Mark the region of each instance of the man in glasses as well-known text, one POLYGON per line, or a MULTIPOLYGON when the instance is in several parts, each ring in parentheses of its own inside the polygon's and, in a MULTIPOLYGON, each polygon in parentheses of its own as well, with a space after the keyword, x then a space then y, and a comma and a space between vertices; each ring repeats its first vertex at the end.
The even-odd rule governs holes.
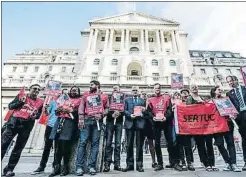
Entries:
POLYGON ((125 102, 125 106, 124 110, 125 116, 125 122, 124 126, 126 130, 127 142, 128 146, 127 147, 127 155, 126 160, 127 166, 123 171, 123 172, 132 171, 134 170, 134 143, 135 131, 136 133, 136 168, 138 172, 144 172, 143 165, 143 151, 144 135, 143 128, 144 130, 145 121, 143 117, 143 115, 145 112, 145 102, 141 97, 140 99, 138 91, 139 89, 137 86, 133 86, 135 87, 132 87, 132 92, 133 96, 126 99, 125 102))
MULTIPOLYGON (((107 116, 106 123, 106 144, 105 161, 104 168, 103 172, 109 172, 110 170, 110 165, 112 161, 113 148, 112 147, 113 136, 115 137, 114 154, 114 170, 118 171, 122 171, 122 169, 120 166, 120 161, 121 141, 122 136, 123 120, 123 112, 119 112, 118 110, 110 110, 107 116)), ((113 88, 113 92, 120 92, 120 90, 119 86, 114 86, 113 88)), ((115 98, 116 100, 116 102, 118 102, 117 98, 115 98)), ((110 99, 110 100, 114 99, 114 98, 110 99)))
MULTIPOLYGON (((157 165, 155 158, 155 154, 154 139, 154 138, 153 121, 151 116, 147 114, 146 113, 145 120, 144 134, 148 141, 148 144, 152 160, 152 168, 155 168, 157 165)), ((147 106, 147 98, 148 98, 146 93, 144 92, 141 93, 141 98, 145 100, 147 106)))
POLYGON ((10 110, 14 110, 14 111, 9 120, 7 124, 7 128, 5 130, 2 135, 2 140, 1 147, 2 151, 1 154, 3 159, 5 155, 7 149, 9 145, 15 136, 18 135, 16 141, 15 145, 11 153, 8 164, 3 170, 3 176, 14 176, 15 174, 13 171, 19 160, 21 155, 21 153, 25 146, 28 140, 30 133, 33 128, 36 119, 40 117, 42 111, 43 103, 43 99, 37 97, 41 89, 40 85, 35 84, 30 86, 30 90, 29 94, 25 95, 17 95, 13 101, 8 105, 10 110))

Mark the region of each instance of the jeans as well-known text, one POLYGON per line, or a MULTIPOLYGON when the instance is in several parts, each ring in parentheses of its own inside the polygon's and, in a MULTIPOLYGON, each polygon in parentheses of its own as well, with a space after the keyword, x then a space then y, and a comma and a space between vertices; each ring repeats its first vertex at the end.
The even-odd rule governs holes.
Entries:
POLYGON ((45 143, 43 152, 42 157, 40 163, 40 167, 45 168, 50 154, 50 150, 51 150, 53 144, 53 140, 51 139, 49 139, 51 131, 52 131, 52 127, 51 127, 47 125, 46 128, 44 136, 44 141, 45 143))
POLYGON ((232 164, 236 164, 236 153, 234 141, 233 130, 223 133, 219 133, 214 135, 215 143, 217 145, 218 149, 222 156, 225 162, 225 163, 232 164), (225 148, 224 143, 224 138, 225 140, 227 145, 227 149, 225 148))
POLYGON ((120 166, 120 156, 121 146, 122 128, 123 127, 122 123, 116 123, 115 126, 113 122, 107 122, 106 127, 106 144, 105 161, 105 165, 111 166, 110 165, 112 162, 112 156, 113 150, 112 145, 113 135, 115 136, 115 140, 114 145, 115 143, 114 150, 114 165, 116 166, 120 166))
POLYGON ((76 166, 77 170, 79 168, 83 168, 83 164, 85 164, 85 160, 86 154, 85 156, 87 144, 89 142, 91 143, 90 154, 89 158, 88 167, 89 169, 92 168, 96 169, 97 155, 98 157, 99 148, 99 144, 101 131, 99 130, 98 129, 96 120, 86 119, 85 122, 85 127, 80 129, 80 139, 78 145, 77 155, 76 166))

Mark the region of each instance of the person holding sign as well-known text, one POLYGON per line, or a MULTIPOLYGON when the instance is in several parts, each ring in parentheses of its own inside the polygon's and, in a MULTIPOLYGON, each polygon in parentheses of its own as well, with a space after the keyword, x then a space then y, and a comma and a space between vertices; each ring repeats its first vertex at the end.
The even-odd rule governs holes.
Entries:
POLYGON ((80 138, 78 146, 76 164, 76 176, 83 176, 85 167, 83 167, 85 161, 86 155, 86 149, 88 141, 90 141, 91 145, 88 166, 90 176, 91 175, 96 175, 96 168, 97 158, 99 150, 99 144, 101 131, 100 131, 103 123, 103 119, 108 113, 108 101, 104 97, 104 96, 100 90, 100 83, 94 80, 90 82, 90 91, 83 94, 83 96, 79 108, 79 121, 78 125, 80 132, 80 138))
POLYGON ((125 122, 124 126, 126 131, 127 143, 128 144, 127 149, 127 154, 126 161, 127 167, 122 170, 123 172, 132 171, 134 170, 134 143, 135 131, 136 133, 136 168, 138 172, 144 172, 143 165, 143 151, 144 135, 143 128, 144 130, 145 121, 143 117, 143 114, 145 114, 145 101, 141 98, 139 96, 139 89, 137 86, 133 86, 132 89, 133 96, 126 99, 125 102, 125 106, 124 110, 125 116, 125 122))
MULTIPOLYGON (((205 167, 206 171, 218 171, 219 169, 215 167, 215 161, 213 145, 213 135, 196 135, 194 137, 198 150, 199 157, 201 162, 205 167)), ((187 105, 196 104, 203 104, 204 102, 203 98, 199 95, 198 88, 198 86, 194 84, 190 86, 191 94, 187 99, 186 103, 187 105)))
POLYGON ((169 95, 161 95, 161 85, 157 82, 154 86, 155 95, 153 98, 149 98, 148 101, 147 111, 148 111, 153 119, 154 123, 155 145, 155 152, 156 150, 157 160, 158 164, 154 170, 155 171, 159 171, 164 169, 163 166, 163 160, 161 148, 161 132, 164 131, 164 134, 168 144, 168 149, 170 166, 171 168, 175 167, 174 168, 179 171, 182 171, 182 169, 178 164, 177 156, 177 152, 173 145, 172 128, 172 108, 171 99, 169 95))
POLYGON ((226 79, 229 85, 232 89, 228 92, 226 94, 230 99, 233 104, 239 113, 236 119, 236 121, 239 127, 239 132, 242 138, 243 157, 245 163, 243 168, 241 169, 244 171, 246 171, 246 87, 242 85, 239 85, 238 80, 239 79, 235 76, 227 76, 226 79))
MULTIPOLYGON (((229 131, 227 132, 214 134, 215 144, 217 145, 218 149, 222 156, 226 164, 226 167, 222 169, 225 171, 229 171, 240 172, 241 170, 237 167, 236 162, 236 151, 234 141, 234 127, 232 121, 227 116, 229 131), (227 149, 225 148, 224 143, 224 138, 225 140, 227 145, 227 149)), ((217 87, 212 88, 210 92, 211 98, 214 99, 219 99, 223 98, 221 94, 221 90, 219 86, 215 86, 217 87)))
MULTIPOLYGON (((52 129, 54 126, 57 120, 56 110, 57 108, 57 104, 55 100, 51 100, 46 106, 45 104, 45 114, 49 116, 48 119, 44 135, 44 142, 45 142, 43 151, 41 160, 38 168, 33 172, 32 171, 31 175, 41 174, 40 173, 44 172, 44 170, 48 161, 51 149, 53 144, 53 140, 49 138, 51 133, 52 129)), ((68 90, 67 89, 63 89, 62 92, 62 94, 68 94, 68 90)), ((54 161, 53 164, 54 166, 54 161)))
MULTIPOLYGON (((149 146, 149 148, 152 160, 152 168, 155 168, 157 165, 155 155, 154 139, 154 135, 153 122, 152 117, 148 114, 146 114, 145 119, 145 123, 144 134, 146 138, 147 136, 147 145, 145 146, 149 146)), ((141 98, 145 100, 146 101, 146 105, 148 105, 147 102, 147 96, 145 92, 142 92, 141 94, 141 98)))
POLYGON ((122 136, 123 120, 123 113, 121 107, 122 107, 124 111, 124 94, 120 92, 120 90, 119 86, 114 86, 113 88, 113 92, 111 96, 110 106, 110 110, 107 115, 106 124, 106 144, 105 161, 104 168, 103 172, 109 172, 110 170, 110 165, 112 161, 113 148, 112 147, 113 135, 115 136, 114 149, 114 170, 121 171, 123 170, 120 166, 120 161, 121 141, 122 136))
MULTIPOLYGON (((183 135, 179 134, 178 136, 177 134, 177 142, 179 146, 179 155, 182 165, 183 172, 184 171, 188 170, 187 169, 191 171, 195 171, 195 169, 193 165, 194 159, 192 149, 191 136, 189 135, 183 135), (186 157, 186 161, 185 163, 185 159, 186 157), (187 161, 187 165, 186 167, 186 163, 187 161)), ((184 89, 180 91, 181 95, 181 99, 182 103, 186 103, 186 101, 190 94, 189 91, 190 90, 184 89)))
POLYGON ((43 99, 37 97, 41 89, 41 85, 35 84, 30 86, 30 90, 29 94, 23 94, 20 98, 18 94, 13 101, 9 103, 9 110, 14 110, 14 111, 7 123, 6 128, 2 134, 1 150, 1 158, 3 159, 8 148, 11 142, 16 135, 18 135, 16 141, 15 145, 11 153, 8 164, 3 170, 3 176, 14 176, 15 174, 13 171, 19 160, 21 155, 21 153, 25 146, 35 123, 35 119, 39 119, 42 111, 43 103, 43 99))
POLYGON ((78 128, 77 129, 78 121, 78 108, 81 100, 80 91, 79 87, 75 86, 73 86, 70 90, 68 95, 64 94, 59 97, 56 101, 57 103, 57 107, 56 114, 58 117, 56 122, 51 132, 50 139, 55 140, 55 144, 54 165, 53 170, 49 177, 55 176, 60 174, 60 176, 64 176, 68 175, 69 171, 69 162, 71 147, 72 143, 76 140, 77 136, 78 128), (61 168, 61 162, 63 158, 63 168, 61 168))

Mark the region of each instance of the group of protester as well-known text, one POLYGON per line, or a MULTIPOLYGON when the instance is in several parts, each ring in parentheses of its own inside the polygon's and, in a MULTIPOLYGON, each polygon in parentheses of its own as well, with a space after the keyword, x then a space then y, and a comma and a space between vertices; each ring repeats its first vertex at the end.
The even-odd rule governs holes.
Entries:
MULTIPOLYGON (((99 145, 103 123, 103 118, 106 117, 106 142, 103 172, 109 172, 112 162, 115 170, 124 172, 131 171, 135 169, 139 172, 144 172, 143 165, 143 145, 146 136, 147 138, 152 160, 152 168, 156 171, 164 170, 161 146, 161 134, 164 130, 164 135, 167 142, 167 149, 169 156, 169 164, 165 168, 173 168, 178 171, 195 171, 193 164, 194 160, 191 142, 193 137, 197 147, 200 160, 204 167, 208 171, 218 171, 215 165, 215 161, 213 145, 213 138, 227 166, 222 170, 238 172, 241 171, 236 164, 236 154, 233 131, 234 126, 230 119, 225 117, 228 121, 229 131, 224 133, 220 133, 208 135, 175 135, 173 122, 174 118, 175 99, 179 99, 187 104, 204 104, 204 99, 199 94, 197 85, 191 85, 190 90, 184 89, 179 92, 175 92, 171 97, 168 93, 162 94, 161 89, 161 85, 157 83, 154 86, 154 94, 149 96, 144 92, 139 93, 139 89, 136 85, 132 87, 132 95, 124 99, 124 111, 115 110, 111 110, 109 105, 112 100, 100 90, 100 83, 94 80, 90 82, 90 90, 81 95, 79 87, 73 86, 70 90, 64 89, 62 91, 64 101, 60 105, 59 99, 54 99, 44 106, 44 100, 38 97, 41 87, 37 84, 31 85, 29 94, 25 95, 17 95, 13 101, 9 104, 9 108, 13 113, 7 122, 6 127, 2 133, 2 160, 14 136, 18 135, 7 165, 3 170, 3 176, 15 176, 14 169, 20 159, 21 153, 25 146, 35 122, 40 116, 45 108, 45 114, 49 115, 44 136, 45 142, 43 153, 39 166, 32 174, 37 174, 44 172, 50 154, 51 148, 54 142, 54 151, 53 170, 49 177, 58 175, 65 176, 69 174, 69 164, 71 153, 71 148, 74 142, 79 139, 77 148, 76 161, 76 176, 82 176, 87 172, 91 175, 97 174, 97 159, 99 151, 99 145), (93 114, 89 114, 90 108, 87 103, 89 98, 93 94, 99 96, 103 106, 103 112, 93 114), (126 168, 121 168, 121 149, 122 129, 125 128, 126 136, 126 168), (90 153, 87 163, 87 145, 90 141, 90 153), (134 159, 134 138, 136 143, 136 163, 134 159), (140 113, 135 111, 136 107, 140 108, 140 113), (111 145, 114 137, 114 151, 111 145), (226 140, 227 148, 223 145, 226 140), (114 160, 111 159, 114 152, 114 160)), ((236 119, 242 139, 243 157, 245 163, 242 170, 246 172, 246 87, 238 85, 238 79, 234 76, 228 76, 226 79, 231 88, 227 95, 239 113, 236 119)), ((211 99, 219 99, 223 97, 220 87, 217 86, 211 89, 211 99)), ((120 92, 119 86, 113 86, 113 92, 120 92)))

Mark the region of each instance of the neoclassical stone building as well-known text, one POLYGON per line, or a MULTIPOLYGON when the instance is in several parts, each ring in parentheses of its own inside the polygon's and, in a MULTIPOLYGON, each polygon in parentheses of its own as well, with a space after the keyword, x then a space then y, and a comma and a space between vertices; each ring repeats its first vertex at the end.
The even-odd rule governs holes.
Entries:
MULTIPOLYGON (((172 92, 170 79, 171 73, 183 73, 185 87, 188 88, 191 83, 198 83, 201 94, 207 96, 211 87, 218 84, 223 86, 224 91, 229 89, 225 81, 225 77, 230 74, 238 76, 242 84, 242 78, 239 69, 241 65, 246 65, 246 58, 237 53, 226 51, 217 51, 189 50, 187 42, 187 33, 181 30, 181 25, 177 22, 140 13, 132 12, 93 20, 89 22, 89 28, 81 31, 82 45, 81 49, 35 49, 23 52, 6 61, 3 66, 2 85, 2 120, 7 111, 8 104, 23 86, 28 86, 34 83, 38 83, 44 86, 46 81, 50 79, 59 80, 63 82, 64 87, 69 87, 74 84, 80 86, 82 92, 88 89, 90 80, 95 79, 99 80, 102 85, 102 90, 106 93, 110 93, 114 84, 120 85, 122 91, 130 93, 130 90, 133 85, 139 85, 141 90, 151 93, 153 88, 153 84, 157 82, 161 83, 164 91, 172 92)), ((43 146, 43 138, 45 127, 36 123, 26 147, 26 151, 31 152, 39 152, 43 146)))

